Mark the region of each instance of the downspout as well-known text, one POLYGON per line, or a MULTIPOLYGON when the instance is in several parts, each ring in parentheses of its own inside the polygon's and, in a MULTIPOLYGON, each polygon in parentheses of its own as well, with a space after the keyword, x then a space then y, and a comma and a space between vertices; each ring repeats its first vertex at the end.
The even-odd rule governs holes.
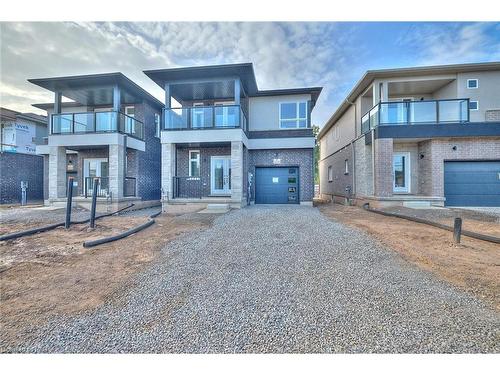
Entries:
POLYGON ((371 137, 372 147, 371 146, 372 155, 372 196, 375 196, 375 183, 376 179, 375 174, 375 146, 374 129, 372 129, 371 132, 371 137))
MULTIPOLYGON (((352 187, 351 196, 357 197, 356 196, 356 180, 355 155, 354 140, 351 141, 352 163, 352 187)), ((347 103, 354 106, 355 114, 355 135, 354 139, 358 138, 357 137, 357 107, 355 102, 352 102, 347 99, 346 100, 347 103)))

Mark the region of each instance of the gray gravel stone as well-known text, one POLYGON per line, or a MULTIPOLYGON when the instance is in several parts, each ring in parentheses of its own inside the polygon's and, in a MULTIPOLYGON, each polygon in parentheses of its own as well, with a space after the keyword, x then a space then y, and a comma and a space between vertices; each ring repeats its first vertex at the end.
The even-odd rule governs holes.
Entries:
POLYGON ((295 206, 287 207, 253 206, 218 217, 211 228, 182 236, 167 245, 156 262, 104 305, 94 311, 74 317, 61 316, 40 329, 35 338, 16 348, 3 347, 3 351, 38 352, 214 352, 221 353, 244 352, 349 352, 499 352, 499 315, 474 298, 406 262, 396 254, 384 248, 366 234, 325 218, 316 208, 295 206))

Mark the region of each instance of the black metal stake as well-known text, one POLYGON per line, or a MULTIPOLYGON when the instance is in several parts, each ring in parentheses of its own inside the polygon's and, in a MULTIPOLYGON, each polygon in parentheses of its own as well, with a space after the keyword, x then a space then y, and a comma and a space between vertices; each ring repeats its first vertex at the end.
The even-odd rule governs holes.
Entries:
POLYGON ((460 218, 455 218, 454 221, 454 229, 453 234, 454 242, 458 244, 459 244, 461 239, 462 225, 462 219, 460 218))
POLYGON ((73 179, 71 176, 68 180, 67 197, 66 217, 65 224, 65 228, 67 229, 70 227, 71 221, 72 199, 73 193, 73 179))
POLYGON ((93 182, 92 202, 91 207, 90 227, 95 229, 95 221, 96 207, 97 195, 97 191, 99 183, 99 179, 95 178, 93 182))

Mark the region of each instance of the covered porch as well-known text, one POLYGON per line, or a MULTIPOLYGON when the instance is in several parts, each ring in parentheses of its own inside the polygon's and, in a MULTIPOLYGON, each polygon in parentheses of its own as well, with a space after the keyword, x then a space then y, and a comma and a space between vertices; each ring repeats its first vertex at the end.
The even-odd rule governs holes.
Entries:
POLYGON ((361 119, 361 132, 365 133, 378 126, 397 126, 427 124, 444 124, 457 123, 461 124, 468 123, 470 119, 469 106, 469 98, 456 98, 456 80, 455 76, 437 75, 432 77, 400 77, 376 80, 365 91, 360 97, 361 119))
POLYGON ((245 169, 247 149, 242 142, 205 142, 203 143, 189 143, 163 144, 163 166, 162 179, 163 201, 170 203, 227 203, 234 207, 240 207, 246 204, 245 200, 246 194, 244 187, 246 183, 245 169))
POLYGON ((44 157, 46 165, 46 191, 45 195, 46 203, 51 204, 59 201, 64 202, 68 195, 68 180, 73 179, 73 197, 80 201, 90 201, 94 192, 94 180, 98 180, 96 194, 99 200, 116 201, 135 199, 140 199, 137 193, 137 185, 138 171, 137 164, 138 151, 134 149, 115 144, 108 145, 76 146, 48 146, 48 152, 44 157))

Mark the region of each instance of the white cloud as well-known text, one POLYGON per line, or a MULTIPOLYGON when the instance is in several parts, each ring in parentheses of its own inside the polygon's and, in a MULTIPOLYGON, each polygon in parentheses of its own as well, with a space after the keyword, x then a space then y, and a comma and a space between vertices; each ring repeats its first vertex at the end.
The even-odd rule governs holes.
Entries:
POLYGON ((458 63, 472 62, 491 61, 500 60, 500 41, 498 38, 500 31, 500 25, 491 23, 453 24, 445 24, 444 23, 427 25, 417 28, 399 41, 402 45, 413 46, 416 50, 419 65, 428 65, 458 63))
POLYGON ((52 94, 26 82, 27 78, 116 71, 121 71, 158 98, 162 99, 162 91, 141 72, 146 69, 182 66, 246 62, 253 62, 258 84, 263 89, 304 86, 326 86, 313 119, 320 125, 333 109, 325 104, 342 76, 339 72, 345 64, 341 56, 349 47, 349 40, 337 25, 322 23, 9 23, 0 25, 2 29, 2 64, 0 81, 5 84, 3 102, 14 109, 32 111, 31 103, 52 100, 52 94), (16 95, 15 90, 22 90, 25 95, 16 95))

